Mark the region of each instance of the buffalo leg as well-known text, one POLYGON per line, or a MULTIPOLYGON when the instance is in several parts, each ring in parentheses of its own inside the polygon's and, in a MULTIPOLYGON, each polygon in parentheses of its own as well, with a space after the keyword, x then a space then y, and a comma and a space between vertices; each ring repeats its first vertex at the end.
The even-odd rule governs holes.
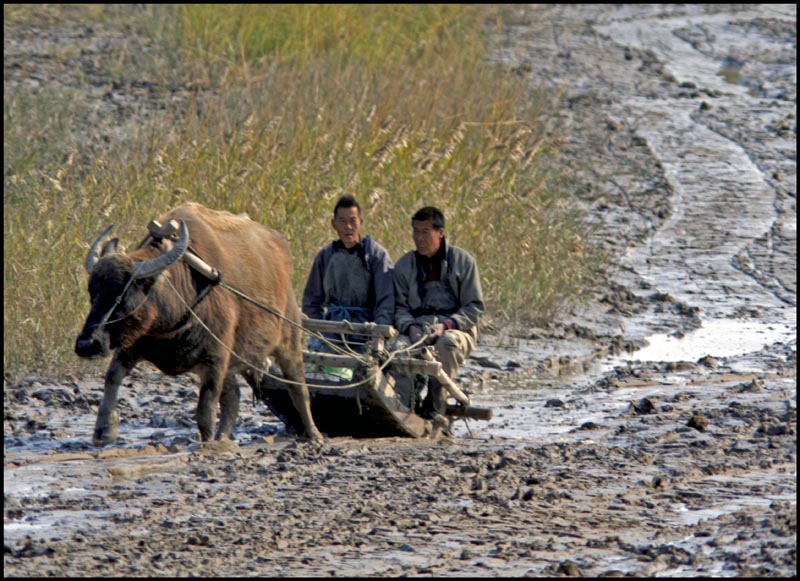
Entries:
POLYGON ((119 388, 123 380, 130 372, 137 363, 137 359, 132 359, 121 352, 116 352, 113 357, 105 376, 104 392, 101 404, 98 410, 92 441, 94 446, 103 446, 116 440, 118 436, 119 420, 119 415, 117 408, 119 388))
POLYGON ((299 351, 294 357, 289 357, 282 351, 276 351, 274 355, 284 377, 292 382, 287 384, 292 401, 302 420, 306 436, 313 442, 323 442, 323 437, 317 428, 313 420, 310 404, 310 396, 305 381, 305 371, 299 351))
POLYGON ((218 371, 219 366, 213 366, 207 369, 205 373, 201 373, 201 382, 199 398, 196 413, 196 420, 200 434, 201 440, 203 442, 211 440, 214 434, 214 429, 216 421, 216 413, 222 390, 224 379, 224 375, 218 371))
POLYGON ((224 380, 220 402, 220 421, 217 430, 216 437, 217 441, 226 438, 230 439, 233 430, 239 413, 240 394, 240 390, 237 379, 234 374, 229 374, 224 380))

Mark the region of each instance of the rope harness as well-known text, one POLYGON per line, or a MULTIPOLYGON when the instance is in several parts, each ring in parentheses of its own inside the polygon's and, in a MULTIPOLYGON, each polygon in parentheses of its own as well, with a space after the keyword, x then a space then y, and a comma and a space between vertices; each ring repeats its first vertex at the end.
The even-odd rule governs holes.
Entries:
MULTIPOLYGON (((331 389, 348 389, 372 382, 397 356, 410 353, 419 347, 424 346, 427 340, 426 336, 407 346, 388 352, 383 350, 379 359, 380 363, 375 370, 359 381, 335 385, 310 383, 306 381, 301 383, 272 373, 266 367, 258 367, 238 354, 221 340, 205 323, 195 311, 195 307, 216 287, 220 286, 261 309, 285 321, 302 332, 314 337, 328 345, 332 351, 353 358, 365 367, 373 368, 373 358, 366 359, 360 353, 349 347, 345 335, 346 331, 340 334, 346 347, 342 347, 326 338, 323 333, 308 329, 223 281, 221 272, 215 270, 216 278, 204 277, 208 282, 197 295, 190 306, 168 277, 163 277, 187 310, 175 327, 185 325, 192 315, 215 341, 240 362, 257 372, 283 383, 331 389)), ((114 320, 109 320, 112 314, 119 306, 136 278, 137 272, 141 263, 136 263, 123 289, 112 306, 104 315, 94 329, 95 330, 130 317, 144 305, 150 297, 150 288, 143 299, 132 311, 114 320)), ((411 410, 415 409, 417 393, 416 379, 411 386, 411 410)), ((347 320, 343 320, 344 327, 354 331, 347 320)), ((357 396, 357 405, 361 406, 357 396)))
POLYGON ((133 315, 138 310, 142 307, 149 297, 146 295, 142 302, 138 305, 129 313, 122 317, 109 321, 110 316, 119 305, 136 277, 136 273, 140 263, 136 263, 130 277, 126 283, 123 289, 116 299, 109 311, 107 311, 98 324, 95 325, 92 329, 93 331, 102 327, 122 320, 133 315))
MULTIPOLYGON (((365 366, 369 366, 371 362, 352 349, 345 349, 329 341, 323 334, 306 329, 277 311, 224 282, 218 282, 220 286, 267 312, 285 321, 294 327, 311 336, 316 337, 327 344, 340 354, 352 357, 365 366)), ((250 368, 271 378, 288 384, 303 385, 303 383, 294 381, 282 376, 275 375, 266 369, 255 365, 243 358, 221 340, 205 323, 194 310, 192 306, 188 305, 169 279, 166 280, 186 309, 208 333, 211 337, 235 358, 250 368)), ((306 382, 304 383, 313 387, 320 387, 338 389, 347 389, 368 383, 378 376, 378 371, 383 371, 397 355, 409 352, 424 344, 424 338, 413 344, 389 353, 386 359, 378 366, 378 370, 372 373, 360 381, 332 386, 327 384, 317 384, 306 382)))

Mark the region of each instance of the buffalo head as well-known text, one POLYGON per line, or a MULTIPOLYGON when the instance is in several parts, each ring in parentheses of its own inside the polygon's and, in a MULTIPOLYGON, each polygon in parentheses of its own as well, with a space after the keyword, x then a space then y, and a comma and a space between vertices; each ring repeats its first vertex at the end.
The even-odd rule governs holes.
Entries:
POLYGON ((90 358, 107 356, 111 350, 123 346, 130 338, 140 335, 136 327, 141 327, 146 309, 141 309, 158 275, 182 257, 188 248, 189 234, 185 223, 181 220, 178 240, 173 247, 154 257, 143 259, 136 258, 137 252, 126 254, 118 251, 118 238, 105 241, 113 226, 106 228, 94 242, 87 253, 85 264, 89 277, 88 289, 91 302, 91 310, 75 344, 75 351, 78 356, 90 358))

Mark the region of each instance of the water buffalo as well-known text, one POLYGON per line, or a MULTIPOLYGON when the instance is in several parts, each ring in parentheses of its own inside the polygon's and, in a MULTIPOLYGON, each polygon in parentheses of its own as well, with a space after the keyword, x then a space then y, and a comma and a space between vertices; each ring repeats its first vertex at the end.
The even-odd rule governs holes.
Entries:
POLYGON ((238 372, 256 391, 266 359, 271 356, 289 381, 290 396, 301 417, 307 438, 317 441, 323 440, 312 419, 302 357, 300 315, 291 284, 291 259, 287 243, 278 233, 245 217, 209 209, 197 203, 185 203, 158 219, 163 224, 179 222, 178 241, 150 236, 132 253, 118 252, 118 238, 105 242, 111 227, 101 234, 90 248, 86 258, 91 309, 84 326, 76 340, 75 351, 80 357, 91 358, 114 354, 106 374, 104 392, 93 435, 93 444, 100 447, 117 439, 119 422, 117 402, 120 383, 139 361, 147 360, 169 375, 195 372, 201 381, 196 418, 202 441, 229 438, 238 416, 240 392, 235 376, 238 372), (208 287, 210 281, 181 259, 188 252, 198 256, 222 273, 225 286, 208 287), (270 308, 269 313, 230 290, 232 288, 270 308), (214 430, 218 402, 221 416, 215 435, 214 430))

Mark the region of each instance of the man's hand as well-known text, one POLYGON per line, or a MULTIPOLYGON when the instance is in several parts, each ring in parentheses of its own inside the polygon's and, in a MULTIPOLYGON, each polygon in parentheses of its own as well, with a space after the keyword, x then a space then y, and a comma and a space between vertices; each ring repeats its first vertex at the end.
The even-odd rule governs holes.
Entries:
POLYGON ((431 326, 430 331, 426 337, 425 343, 428 345, 434 345, 447 329, 445 325, 441 323, 436 323, 431 326))
POLYGON ((424 332, 422 328, 417 325, 411 325, 408 330, 409 338, 412 344, 415 344, 421 340, 424 336, 424 332))
POLYGON ((437 337, 435 338, 441 337, 448 328, 442 323, 436 323, 432 326, 432 330, 429 334, 429 337, 437 337))

